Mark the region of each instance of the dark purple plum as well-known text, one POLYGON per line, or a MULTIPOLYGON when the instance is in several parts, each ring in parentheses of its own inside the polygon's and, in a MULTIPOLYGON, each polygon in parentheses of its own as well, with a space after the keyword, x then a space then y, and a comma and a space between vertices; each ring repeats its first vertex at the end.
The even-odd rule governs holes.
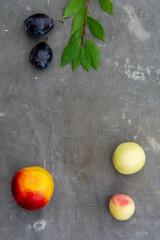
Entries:
POLYGON ((28 34, 32 37, 39 37, 44 35, 50 31, 53 28, 54 24, 53 18, 45 14, 41 13, 37 13, 33 15, 28 17, 24 22, 24 28, 27 33, 28 34))
POLYGON ((50 65, 52 58, 52 51, 49 45, 45 42, 41 42, 38 44, 31 50, 29 58, 32 64, 36 66, 35 67, 39 69, 40 70, 42 70, 46 68, 50 65))

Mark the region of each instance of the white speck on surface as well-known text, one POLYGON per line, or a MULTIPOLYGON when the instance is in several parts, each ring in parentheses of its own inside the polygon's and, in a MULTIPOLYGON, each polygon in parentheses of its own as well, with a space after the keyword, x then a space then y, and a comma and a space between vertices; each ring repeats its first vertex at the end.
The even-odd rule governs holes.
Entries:
POLYGON ((127 76, 129 78, 133 79, 135 81, 143 81, 145 82, 147 75, 149 75, 153 74, 153 73, 159 77, 160 75, 160 69, 157 69, 153 66, 142 66, 138 64, 139 65, 131 65, 130 63, 130 59, 127 58, 124 65, 124 72, 127 76))
POLYGON ((8 30, 8 29, 6 29, 5 31, 7 34, 8 30))
POLYGON ((130 119, 128 119, 128 125, 131 126, 132 122, 132 120, 130 119))
POLYGON ((151 34, 144 29, 140 21, 136 15, 135 11, 133 7, 134 6, 125 6, 123 7, 122 7, 126 12, 128 14, 129 20, 128 24, 128 28, 130 32, 131 33, 135 35, 138 40, 143 41, 145 41, 150 38, 151 34))
POLYGON ((157 69, 156 72, 157 76, 159 76, 160 74, 160 69, 157 69))
POLYGON ((45 220, 41 220, 36 222, 35 222, 33 226, 34 231, 37 232, 43 231, 45 229, 47 222, 45 220))
POLYGON ((146 236, 148 235, 148 231, 146 229, 144 232, 145 237, 146 236))
POLYGON ((27 7, 27 11, 30 11, 31 9, 28 5, 27 7))
POLYGON ((55 155, 59 157, 62 155, 58 152, 55 152, 55 155))
POLYGON ((125 75, 126 74, 129 79, 131 75, 131 70, 130 69, 126 69, 125 71, 125 75))
POLYGON ((113 35, 112 38, 113 41, 115 39, 113 35))
POLYGON ((119 65, 118 61, 115 61, 115 66, 118 67, 119 65))
POLYGON ((132 73, 130 76, 133 80, 138 81, 144 81, 145 79, 144 73, 137 70, 133 72, 132 73))
POLYGON ((106 122, 109 118, 109 116, 105 115, 101 117, 100 118, 101 123, 102 122, 106 122))
POLYGON ((99 48, 100 47, 101 48, 105 48, 106 46, 106 44, 97 44, 99 48))
POLYGON ((27 226, 26 224, 26 228, 30 230, 34 228, 29 224, 27 226))
POLYGON ((129 60, 127 57, 126 62, 124 65, 125 70, 125 74, 126 74, 128 78, 131 78, 136 81, 143 81, 145 80, 145 76, 143 71, 144 69, 144 67, 140 65, 134 66, 129 64, 130 62, 130 58, 129 60), (133 70, 134 69, 136 70, 133 70))
POLYGON ((137 65, 137 70, 139 71, 143 71, 144 69, 144 67, 140 65, 137 65))
POLYGON ((158 152, 156 151, 160 151, 160 143, 155 140, 154 138, 150 137, 146 137, 147 139, 148 144, 152 147, 153 151, 158 152))
POLYGON ((125 119, 125 113, 123 111, 122 115, 122 119, 125 119))
POLYGON ((5 117, 5 113, 3 112, 1 112, 0 115, 0 117, 5 117))
POLYGON ((46 1, 49 3, 47 4, 50 4, 50 0, 46 1))
POLYGON ((16 218, 15 213, 12 213, 12 211, 9 217, 11 221, 12 220, 15 218, 16 218))
POLYGON ((130 59, 128 57, 126 60, 126 61, 127 66, 130 62, 130 59))
POLYGON ((64 80, 65 79, 61 79, 62 83, 64 80))
POLYGON ((84 82, 80 81, 77 83, 81 86, 84 84, 82 83, 84 82))
POLYGON ((145 68, 145 72, 146 71, 149 76, 151 72, 151 71, 149 67, 148 66, 145 68))

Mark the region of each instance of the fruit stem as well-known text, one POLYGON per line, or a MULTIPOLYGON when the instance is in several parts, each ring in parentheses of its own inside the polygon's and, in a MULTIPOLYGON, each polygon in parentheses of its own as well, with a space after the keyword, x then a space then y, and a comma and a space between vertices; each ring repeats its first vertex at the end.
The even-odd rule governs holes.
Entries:
POLYGON ((86 22, 87 18, 88 10, 90 4, 90 0, 88 0, 87 8, 86 11, 85 15, 85 19, 83 27, 84 31, 83 29, 82 42, 82 46, 84 49, 84 37, 86 34, 85 30, 86 26, 86 22))
POLYGON ((46 42, 48 41, 48 37, 43 41, 46 42))
POLYGON ((54 20, 55 23, 59 22, 63 24, 64 22, 60 20, 54 20))

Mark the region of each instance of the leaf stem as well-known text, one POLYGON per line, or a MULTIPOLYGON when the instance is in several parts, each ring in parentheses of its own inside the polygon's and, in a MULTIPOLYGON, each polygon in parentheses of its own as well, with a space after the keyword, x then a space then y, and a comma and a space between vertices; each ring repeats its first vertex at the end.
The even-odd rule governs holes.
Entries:
POLYGON ((87 9, 86 10, 85 19, 83 27, 84 31, 83 29, 82 42, 82 46, 84 49, 84 38, 86 34, 85 30, 86 26, 86 22, 87 18, 88 10, 90 4, 90 0, 88 0, 87 9))
POLYGON ((54 20, 55 23, 62 23, 63 25, 64 22, 60 20, 54 20))

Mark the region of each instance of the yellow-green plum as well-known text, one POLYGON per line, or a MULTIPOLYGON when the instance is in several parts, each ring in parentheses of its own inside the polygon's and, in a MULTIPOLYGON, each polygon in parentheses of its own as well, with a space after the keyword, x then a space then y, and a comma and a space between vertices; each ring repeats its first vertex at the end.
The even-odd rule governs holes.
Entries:
POLYGON ((134 214, 135 210, 135 206, 134 202, 129 196, 122 194, 117 194, 113 196, 112 197, 109 202, 109 208, 110 212, 113 216, 115 218, 118 220, 123 220, 123 221, 128 219, 134 214))
POLYGON ((132 142, 126 142, 121 144, 116 148, 116 149, 113 155, 113 164, 117 171, 118 171, 123 174, 132 174, 138 172, 144 166, 145 162, 145 155, 144 151, 141 146, 136 143, 132 142))

